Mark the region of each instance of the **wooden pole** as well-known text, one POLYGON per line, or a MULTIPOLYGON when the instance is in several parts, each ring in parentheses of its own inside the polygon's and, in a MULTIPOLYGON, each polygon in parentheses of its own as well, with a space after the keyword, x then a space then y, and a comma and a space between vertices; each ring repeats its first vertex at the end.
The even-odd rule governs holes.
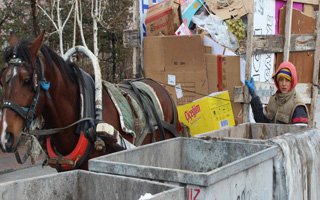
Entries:
MULTIPOLYGON (((251 76, 252 57, 253 45, 253 23, 254 17, 253 13, 254 9, 254 1, 252 0, 252 7, 248 13, 247 16, 248 20, 247 31, 246 52, 246 61, 245 76, 246 80, 250 80, 251 76)), ((250 96, 249 91, 247 87, 244 87, 244 95, 243 114, 243 123, 244 123, 249 121, 249 108, 250 96)))
POLYGON ((292 14, 293 0, 287 0, 286 9, 285 27, 285 40, 283 56, 283 61, 289 61, 289 52, 290 48, 291 32, 292 18, 292 14))
MULTIPOLYGON (((319 62, 320 44, 320 20, 319 13, 320 15, 320 10, 317 11, 316 30, 316 45, 314 55, 314 59, 313 78, 312 95, 311 104, 309 126, 315 127, 315 120, 314 122, 315 116, 316 105, 319 89, 318 90, 319 78, 319 62)), ((320 0, 319 1, 319 10, 320 8, 320 0)))

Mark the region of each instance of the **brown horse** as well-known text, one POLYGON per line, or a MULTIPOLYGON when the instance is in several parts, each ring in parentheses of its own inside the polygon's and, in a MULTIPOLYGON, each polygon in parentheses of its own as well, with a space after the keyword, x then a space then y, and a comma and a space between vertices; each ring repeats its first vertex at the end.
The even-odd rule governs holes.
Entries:
MULTIPOLYGON (((43 44, 44 32, 32 41, 24 41, 18 42, 17 38, 11 38, 11 45, 5 51, 5 65, 2 69, 1 74, 1 84, 4 92, 2 113, 0 125, 0 146, 3 152, 15 152, 19 143, 22 134, 32 134, 31 128, 34 120, 41 116, 44 118, 44 124, 43 131, 33 132, 39 139, 44 141, 43 146, 47 151, 49 164, 61 171, 75 169, 87 169, 89 159, 109 153, 125 149, 119 140, 126 140, 133 143, 135 138, 132 134, 128 134, 124 132, 119 119, 119 111, 115 105, 109 93, 104 88, 102 92, 102 121, 106 126, 115 128, 112 133, 99 134, 95 128, 101 121, 97 121, 92 115, 81 115, 81 89, 79 84, 84 78, 79 78, 81 70, 73 63, 64 61, 63 58, 56 53, 47 46, 43 44), (99 148, 95 149, 95 143, 99 148)), ((140 80, 148 85, 154 90, 163 112, 163 120, 160 121, 167 125, 158 124, 149 128, 149 130, 156 129, 153 133, 147 134, 140 144, 145 144, 161 140, 175 137, 180 135, 181 126, 177 119, 176 109, 169 94, 161 85, 154 81, 149 79, 140 80)))

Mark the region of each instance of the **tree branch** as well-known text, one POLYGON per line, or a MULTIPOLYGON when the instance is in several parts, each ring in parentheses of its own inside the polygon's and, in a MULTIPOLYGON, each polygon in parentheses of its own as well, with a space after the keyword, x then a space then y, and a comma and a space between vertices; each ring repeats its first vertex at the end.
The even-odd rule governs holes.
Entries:
POLYGON ((48 18, 50 20, 57 31, 59 30, 55 22, 51 17, 52 16, 49 16, 47 12, 38 4, 38 7, 48 18))

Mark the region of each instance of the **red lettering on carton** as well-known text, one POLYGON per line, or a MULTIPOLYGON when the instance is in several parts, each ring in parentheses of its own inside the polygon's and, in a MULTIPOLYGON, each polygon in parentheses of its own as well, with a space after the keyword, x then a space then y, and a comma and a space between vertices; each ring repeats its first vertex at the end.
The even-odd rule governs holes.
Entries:
POLYGON ((190 110, 186 110, 184 114, 185 114, 185 117, 188 122, 189 124, 190 122, 191 121, 196 118, 197 114, 201 111, 200 108, 200 106, 198 105, 194 105, 190 110))
POLYGON ((167 18, 164 22, 156 25, 157 24, 151 24, 150 27, 151 32, 162 29, 167 26, 168 23, 169 25, 169 19, 167 18))

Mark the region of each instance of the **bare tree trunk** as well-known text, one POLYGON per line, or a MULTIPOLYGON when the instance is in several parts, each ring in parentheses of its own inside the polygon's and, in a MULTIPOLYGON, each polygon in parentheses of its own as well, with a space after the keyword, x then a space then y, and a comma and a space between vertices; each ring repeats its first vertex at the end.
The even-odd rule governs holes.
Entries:
MULTIPOLYGON (((93 5, 92 6, 94 10, 92 10, 93 26, 93 42, 94 56, 95 54, 98 58, 99 51, 98 46, 98 25, 97 23, 99 7, 98 6, 98 0, 95 0, 95 5, 93 5)), ((93 2, 91 3, 93 4, 93 2)))
POLYGON ((31 12, 33 13, 31 13, 33 25, 33 30, 34 36, 38 36, 40 33, 40 28, 38 24, 38 18, 37 20, 38 12, 37 5, 38 1, 36 0, 30 0, 31 8, 31 12))
POLYGON ((112 79, 113 83, 115 81, 116 67, 117 67, 116 58, 117 54, 116 56, 116 37, 114 33, 111 33, 111 52, 112 68, 112 72, 111 77, 112 75, 112 79))
POLYGON ((73 40, 72 47, 75 47, 76 41, 76 36, 77 28, 76 30, 77 26, 77 6, 75 6, 74 18, 73 31, 73 40))
POLYGON ((60 13, 60 0, 58 0, 57 3, 57 8, 56 6, 57 12, 57 21, 59 29, 58 28, 59 38, 60 54, 62 55, 64 54, 63 45, 63 29, 60 13))
MULTIPOLYGON (((56 7, 57 23, 55 22, 54 17, 54 12, 51 12, 51 15, 48 14, 45 9, 38 5, 38 7, 48 18, 52 23, 55 28, 57 33, 58 33, 59 37, 60 54, 62 55, 64 54, 63 41, 63 30, 66 24, 69 19, 72 12, 74 8, 74 4, 72 4, 72 6, 69 11, 68 15, 65 20, 63 24, 62 21, 60 13, 60 0, 53 0, 57 3, 56 7)), ((54 5, 54 4, 55 3, 51 4, 54 5)))
MULTIPOLYGON (((135 47, 133 48, 133 52, 132 63, 133 61, 132 70, 132 74, 133 78, 137 78, 141 76, 139 74, 140 58, 140 54, 141 52, 140 47, 135 47)), ((133 6, 133 29, 140 29, 140 20, 139 15, 140 17, 139 7, 139 3, 138 1, 134 1, 133 6)))
POLYGON ((76 0, 75 3, 75 10, 77 19, 77 23, 78 25, 81 38, 82 42, 84 47, 88 48, 86 44, 86 43, 83 30, 82 21, 82 8, 81 1, 76 0))

